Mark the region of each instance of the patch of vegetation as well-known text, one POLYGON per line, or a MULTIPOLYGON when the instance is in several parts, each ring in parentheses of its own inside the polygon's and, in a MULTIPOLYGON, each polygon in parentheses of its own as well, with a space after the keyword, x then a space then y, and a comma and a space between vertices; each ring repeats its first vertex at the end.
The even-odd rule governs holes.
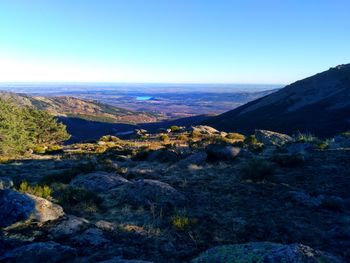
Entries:
POLYGON ((64 170, 62 173, 56 174, 52 174, 44 176, 41 180, 41 184, 42 183, 50 185, 53 183, 62 183, 67 184, 75 177, 79 174, 91 172, 95 170, 95 165, 91 162, 84 162, 77 166, 68 170, 64 170))
POLYGON ((118 137, 110 135, 104 135, 106 136, 102 136, 99 140, 99 141, 106 142, 119 142, 120 140, 118 137))
POLYGON ((316 147, 321 150, 325 150, 329 148, 329 141, 325 140, 326 141, 319 141, 316 143, 316 147))
POLYGON ((161 134, 163 135, 160 135, 159 139, 164 142, 164 141, 168 141, 169 140, 169 136, 165 134, 161 134))
POLYGON ((244 145, 247 145, 249 149, 253 152, 257 152, 255 153, 261 152, 264 148, 264 144, 260 143, 257 139, 255 135, 251 135, 247 137, 246 137, 244 141, 244 145))
POLYGON ((47 199, 50 199, 52 195, 52 190, 49 186, 45 185, 34 185, 32 186, 27 183, 29 182, 23 181, 20 185, 18 189, 18 191, 25 193, 31 194, 33 195, 47 199))
POLYGON ((180 141, 188 141, 189 138, 184 134, 181 134, 177 136, 176 139, 180 141))
POLYGON ((248 161, 245 166, 241 169, 241 172, 242 178, 246 180, 250 180, 256 182, 264 182, 271 178, 274 172, 274 167, 268 162, 262 159, 256 158, 248 161))
POLYGON ((102 200, 97 194, 91 191, 81 188, 63 187, 54 194, 57 199, 59 204, 63 207, 65 211, 70 212, 77 213, 86 212, 90 213, 95 212, 100 209, 101 204, 102 200))
POLYGON ((171 224, 175 229, 183 231, 184 230, 190 225, 190 219, 188 217, 180 215, 176 215, 172 217, 171 218, 171 224))
POLYGON ((237 133, 228 133, 226 136, 227 139, 238 141, 243 141, 245 140, 245 136, 241 134, 237 133))
POLYGON ((178 132, 182 129, 178 126, 174 125, 170 127, 171 132, 178 132))
POLYGON ((318 139, 318 138, 309 133, 298 133, 298 134, 294 136, 294 141, 298 142, 309 143, 313 143, 319 140, 318 139))

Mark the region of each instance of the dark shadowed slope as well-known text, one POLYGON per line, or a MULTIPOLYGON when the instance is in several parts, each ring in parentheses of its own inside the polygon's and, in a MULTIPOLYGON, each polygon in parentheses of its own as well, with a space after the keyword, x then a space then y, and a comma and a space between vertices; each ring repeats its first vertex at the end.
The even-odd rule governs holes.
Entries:
POLYGON ((299 132, 308 132, 323 137, 331 136, 350 129, 350 64, 341 65, 310 77, 296 82, 272 94, 248 103, 238 108, 207 120, 205 124, 210 125, 221 130, 232 131, 236 131, 244 133, 250 133, 257 129, 266 129, 291 134, 299 132))

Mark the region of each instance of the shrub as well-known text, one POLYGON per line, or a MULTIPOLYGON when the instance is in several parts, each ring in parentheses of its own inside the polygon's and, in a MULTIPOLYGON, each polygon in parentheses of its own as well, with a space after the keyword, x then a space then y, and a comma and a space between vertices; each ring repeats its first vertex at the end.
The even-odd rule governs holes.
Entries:
POLYGON ((202 134, 198 131, 192 131, 191 133, 191 137, 194 139, 203 137, 202 136, 202 134))
POLYGON ((110 135, 104 135, 106 136, 102 136, 99 140, 99 141, 106 142, 119 142, 120 140, 118 137, 110 135))
POLYGON ((318 141, 316 145, 318 149, 323 150, 328 149, 329 147, 329 142, 327 141, 318 141))
POLYGON ((227 140, 228 139, 239 141, 243 141, 245 140, 245 136, 241 134, 237 133, 228 133, 226 136, 227 140))
POLYGON ((188 137, 186 135, 182 134, 179 135, 175 138, 180 141, 188 141, 188 137))
POLYGON ((18 190, 21 192, 30 194, 48 199, 51 198, 52 193, 52 189, 48 186, 47 185, 39 186, 41 185, 36 185, 32 186, 27 183, 29 182, 23 181, 20 185, 18 190))
POLYGON ((174 228, 178 230, 184 230, 190 225, 190 221, 188 217, 179 215, 174 215, 176 216, 171 217, 171 223, 174 228))
POLYGON ((81 188, 66 187, 66 188, 60 190, 56 193, 56 197, 60 205, 68 212, 96 212, 100 207, 102 200, 97 194, 91 191, 81 188))
POLYGON ((307 142, 312 143, 318 140, 317 137, 313 136, 314 135, 307 133, 309 134, 298 133, 298 134, 294 136, 294 140, 297 142, 307 142))
POLYGON ((161 134, 163 135, 159 135, 161 136, 159 137, 161 141, 168 141, 169 140, 169 136, 165 134, 161 134))
POLYGON ((174 125, 170 127, 171 132, 177 132, 181 130, 182 129, 178 126, 174 125))
POLYGON ((257 182, 263 182, 270 178, 273 175, 274 171, 274 167, 269 163, 262 159, 255 158, 257 159, 252 159, 248 161, 246 165, 242 168, 241 172, 243 179, 250 180, 257 182))
POLYGON ((256 135, 251 135, 247 137, 246 137, 244 141, 245 144, 250 145, 258 144, 259 143, 255 136, 256 135))

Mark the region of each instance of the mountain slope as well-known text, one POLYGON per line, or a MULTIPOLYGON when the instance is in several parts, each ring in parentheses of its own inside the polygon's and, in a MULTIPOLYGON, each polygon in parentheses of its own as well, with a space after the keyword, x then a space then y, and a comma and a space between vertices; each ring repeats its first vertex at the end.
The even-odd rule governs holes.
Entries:
POLYGON ((335 67, 313 76, 296 82, 274 93, 248 103, 238 108, 212 118, 204 123, 210 125, 221 130, 232 131, 232 130, 245 133, 250 133, 257 129, 268 129, 290 134, 301 132, 308 132, 323 137, 331 136, 350 129, 350 64, 335 67))
POLYGON ((68 96, 50 97, 28 96, 28 95, 4 92, 0 92, 0 98, 9 99, 22 106, 32 106, 38 109, 45 110, 56 116, 72 117, 95 121, 115 123, 135 123, 152 122, 157 121, 157 117, 151 114, 142 112, 137 112, 105 104, 95 101, 84 100, 68 96))

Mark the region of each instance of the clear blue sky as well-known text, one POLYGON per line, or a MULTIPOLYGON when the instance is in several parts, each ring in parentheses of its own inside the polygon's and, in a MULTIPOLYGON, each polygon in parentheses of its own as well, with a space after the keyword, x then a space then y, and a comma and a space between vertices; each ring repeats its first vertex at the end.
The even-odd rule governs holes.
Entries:
POLYGON ((0 0, 0 81, 41 81, 172 82, 249 83, 288 83, 329 68, 338 64, 350 63, 350 0, 171 0, 0 0))

